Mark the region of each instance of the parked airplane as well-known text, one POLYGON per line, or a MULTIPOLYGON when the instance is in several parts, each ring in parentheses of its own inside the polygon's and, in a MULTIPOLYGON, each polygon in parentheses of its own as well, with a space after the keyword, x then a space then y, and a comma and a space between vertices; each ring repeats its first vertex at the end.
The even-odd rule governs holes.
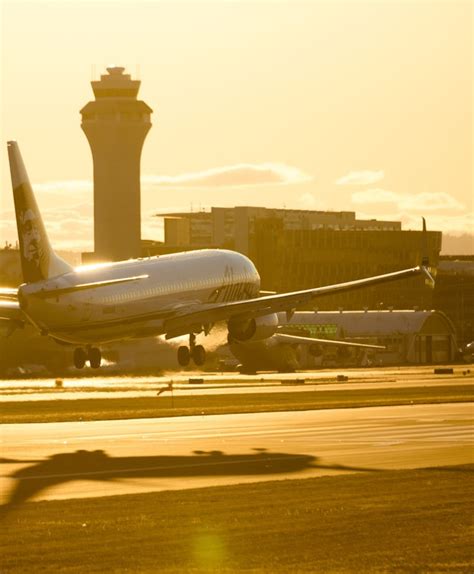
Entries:
POLYGON ((8 141, 8 149, 24 283, 16 290, 3 290, 0 305, 0 318, 6 320, 11 329, 28 322, 35 326, 39 332, 61 343, 75 346, 73 358, 75 367, 81 369, 87 360, 94 369, 101 365, 100 345, 119 340, 165 334, 167 339, 189 334, 189 346, 180 346, 177 353, 179 365, 186 366, 192 359, 197 366, 205 363, 205 349, 196 343, 196 333, 208 334, 217 322, 226 322, 230 339, 245 342, 264 340, 275 334, 279 328, 278 313, 284 311, 289 319, 298 307, 309 305, 319 297, 331 293, 341 292, 424 274, 433 283, 426 258, 416 267, 344 283, 287 293, 260 296, 260 277, 253 263, 244 255, 232 251, 211 249, 73 268, 56 254, 50 244, 17 143, 8 141))
POLYGON ((369 344, 331 338, 320 338, 311 334, 312 329, 307 327, 317 326, 316 317, 324 317, 332 312, 320 312, 316 313, 301 311, 294 314, 288 322, 285 313, 278 313, 279 329, 272 337, 257 341, 245 342, 229 339, 229 347, 231 352, 240 362, 238 369, 243 373, 253 373, 260 371, 292 372, 302 369, 311 369, 332 366, 360 366, 367 364, 368 356, 372 357, 376 351, 383 351, 387 348, 381 345, 369 344))

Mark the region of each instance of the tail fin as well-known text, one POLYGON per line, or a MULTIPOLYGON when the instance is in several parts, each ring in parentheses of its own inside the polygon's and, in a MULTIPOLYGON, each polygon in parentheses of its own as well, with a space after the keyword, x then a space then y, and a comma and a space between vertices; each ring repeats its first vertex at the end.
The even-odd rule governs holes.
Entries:
POLYGON ((18 232, 20 249, 20 255, 24 281, 30 283, 56 276, 72 270, 72 267, 55 254, 50 244, 28 177, 17 142, 8 142, 8 150, 18 232))

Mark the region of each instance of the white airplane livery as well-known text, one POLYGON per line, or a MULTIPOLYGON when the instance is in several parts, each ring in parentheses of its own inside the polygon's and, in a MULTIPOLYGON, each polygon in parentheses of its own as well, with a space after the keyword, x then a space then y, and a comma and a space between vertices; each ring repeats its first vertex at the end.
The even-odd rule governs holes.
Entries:
MULTIPOLYGON (((278 313, 285 312, 288 318, 299 308, 310 305, 321 296, 424 274, 433 285, 426 258, 419 266, 354 281, 288 293, 260 296, 260 276, 253 263, 242 254, 227 250, 210 249, 73 268, 56 254, 50 244, 17 143, 8 141, 8 149, 24 283, 17 289, 1 289, 0 294, 0 319, 8 321, 11 329, 29 322, 41 333, 63 344, 74 346, 73 360, 76 367, 81 368, 88 362, 93 369, 101 365, 101 345, 119 340, 164 335, 168 339, 189 334, 189 346, 178 347, 178 361, 183 367, 193 360, 196 365, 205 364, 204 346, 196 344, 196 334, 208 334, 216 323, 226 322, 230 339, 241 343, 265 340, 279 331, 278 313)), ((311 343, 326 341, 310 339, 311 343)))

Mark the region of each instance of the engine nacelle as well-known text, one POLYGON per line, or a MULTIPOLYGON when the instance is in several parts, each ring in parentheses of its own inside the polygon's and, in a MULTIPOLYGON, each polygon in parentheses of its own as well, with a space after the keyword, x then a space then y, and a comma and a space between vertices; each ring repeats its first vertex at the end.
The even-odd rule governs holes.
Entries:
POLYGON ((275 334, 279 325, 278 317, 276 313, 246 320, 234 318, 230 319, 228 324, 229 337, 240 342, 251 341, 260 341, 268 338, 275 334))

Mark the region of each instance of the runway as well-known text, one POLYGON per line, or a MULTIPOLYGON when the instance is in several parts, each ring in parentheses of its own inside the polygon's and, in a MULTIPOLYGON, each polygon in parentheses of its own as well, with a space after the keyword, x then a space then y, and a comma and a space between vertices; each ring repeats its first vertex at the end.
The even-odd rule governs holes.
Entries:
POLYGON ((191 488, 268 480, 311 477, 349 472, 381 471, 385 469, 415 468, 472 463, 474 459, 473 403, 449 404, 247 414, 70 423, 3 425, 1 432, 2 471, 0 481, 1 503, 37 500, 105 496, 119 494, 191 488))

